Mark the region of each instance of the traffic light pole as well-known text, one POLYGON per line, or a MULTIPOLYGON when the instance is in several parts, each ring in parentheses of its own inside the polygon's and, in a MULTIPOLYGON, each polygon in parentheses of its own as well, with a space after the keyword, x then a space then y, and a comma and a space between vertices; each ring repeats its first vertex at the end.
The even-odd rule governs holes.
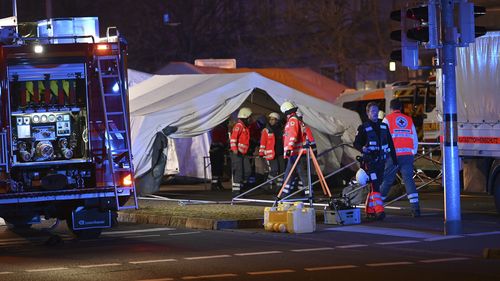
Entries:
POLYGON ((456 58, 456 44, 453 8, 454 8, 454 1, 446 0, 441 0, 441 12, 442 26, 444 34, 442 52, 442 76, 443 98, 444 144, 443 150, 444 154, 443 161, 445 213, 445 235, 452 235, 461 234, 462 230, 461 220, 460 191, 459 164, 459 156, 457 142, 458 131, 457 124, 456 78, 455 74, 456 58))

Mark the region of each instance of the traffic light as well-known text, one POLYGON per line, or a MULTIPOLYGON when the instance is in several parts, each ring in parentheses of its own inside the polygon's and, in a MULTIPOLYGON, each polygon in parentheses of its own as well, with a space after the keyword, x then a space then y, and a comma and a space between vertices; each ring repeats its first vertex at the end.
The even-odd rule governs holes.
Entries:
POLYGON ((422 46, 428 49, 438 48, 438 26, 436 5, 433 1, 429 1, 429 3, 425 5, 414 7, 407 7, 400 10, 391 12, 391 19, 400 22, 401 30, 393 31, 391 34, 391 39, 401 41, 401 50, 397 50, 391 53, 391 59, 400 60, 403 65, 415 70, 419 68, 418 60, 419 58, 419 46, 422 46))
POLYGON ((482 26, 475 26, 475 18, 486 14, 486 8, 479 6, 474 6, 473 3, 461 2, 459 5, 459 21, 460 37, 459 46, 466 46, 470 43, 473 43, 476 37, 479 37, 486 34, 486 28, 482 26))
POLYGON ((438 48, 438 35, 436 5, 429 3, 428 5, 416 7, 408 8, 406 11, 406 16, 409 20, 407 22, 407 28, 408 28, 406 32, 409 39, 417 41, 426 48, 438 48))
POLYGON ((389 17, 393 20, 400 22, 400 30, 396 30, 391 32, 390 37, 393 40, 401 42, 401 49, 393 51, 390 56, 391 60, 400 61, 402 62, 402 65, 408 67, 412 69, 418 69, 418 42, 411 40, 407 37, 406 28, 406 9, 402 9, 400 10, 392 11, 389 17))

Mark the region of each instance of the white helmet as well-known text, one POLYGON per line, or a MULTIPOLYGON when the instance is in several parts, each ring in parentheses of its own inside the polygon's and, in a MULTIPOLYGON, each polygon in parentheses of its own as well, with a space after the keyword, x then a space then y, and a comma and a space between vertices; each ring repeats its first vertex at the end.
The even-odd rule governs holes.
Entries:
POLYGON ((357 171, 356 176, 356 181, 361 185, 366 185, 369 180, 369 176, 368 175, 365 171, 365 170, 361 168, 357 171))
POLYGON ((243 119, 245 119, 251 116, 252 114, 252 110, 250 108, 246 107, 242 107, 239 111, 237 117, 243 119))
POLYGON ((282 119, 281 118, 279 114, 275 112, 271 112, 268 116, 270 118, 274 118, 278 120, 282 119))
POLYGON ((297 107, 294 103, 289 101, 285 101, 280 107, 281 112, 285 113, 286 112, 294 108, 298 108, 297 107))

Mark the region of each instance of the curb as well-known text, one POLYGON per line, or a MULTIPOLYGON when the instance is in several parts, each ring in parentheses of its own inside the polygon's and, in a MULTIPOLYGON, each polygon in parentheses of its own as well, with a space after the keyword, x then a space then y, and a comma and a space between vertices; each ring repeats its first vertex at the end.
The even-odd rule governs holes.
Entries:
POLYGON ((118 222, 136 223, 143 224, 154 224, 175 227, 195 229, 214 230, 248 228, 262 228, 263 224, 263 219, 235 220, 224 220, 200 218, 189 217, 185 217, 162 215, 138 214, 134 213, 118 212, 118 216, 117 218, 118 222))

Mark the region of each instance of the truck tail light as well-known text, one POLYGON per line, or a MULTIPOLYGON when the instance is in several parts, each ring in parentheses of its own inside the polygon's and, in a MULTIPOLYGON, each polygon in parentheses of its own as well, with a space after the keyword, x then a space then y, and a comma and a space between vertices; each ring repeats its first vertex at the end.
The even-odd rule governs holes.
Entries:
POLYGON ((109 44, 97 44, 96 48, 98 52, 99 51, 104 52, 109 50, 111 49, 109 44))
POLYGON ((123 178, 122 182, 123 186, 131 186, 133 182, 131 174, 128 174, 123 178))

